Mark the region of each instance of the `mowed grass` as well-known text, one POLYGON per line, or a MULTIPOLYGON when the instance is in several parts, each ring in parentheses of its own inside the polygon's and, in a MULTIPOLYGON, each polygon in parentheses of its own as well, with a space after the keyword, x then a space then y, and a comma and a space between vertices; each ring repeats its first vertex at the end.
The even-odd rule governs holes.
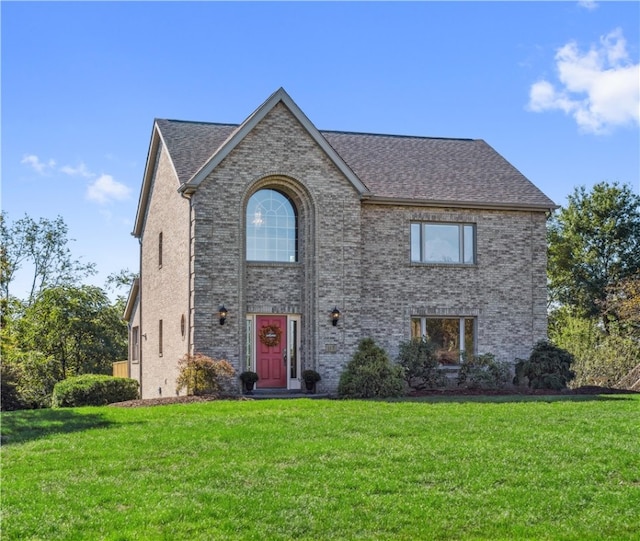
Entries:
POLYGON ((2 417, 2 540, 129 540, 306 539, 310 540, 521 539, 640 539, 640 396, 569 397, 519 400, 512 398, 396 402, 305 400, 259 401, 226 401, 129 409, 106 407, 4 413, 2 417))

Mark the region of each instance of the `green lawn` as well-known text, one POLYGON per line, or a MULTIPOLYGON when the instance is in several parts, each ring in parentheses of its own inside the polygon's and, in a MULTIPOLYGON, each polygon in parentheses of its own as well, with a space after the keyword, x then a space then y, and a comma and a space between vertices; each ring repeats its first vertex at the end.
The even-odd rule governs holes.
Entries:
POLYGON ((129 540, 306 539, 310 540, 553 539, 569 540, 640 539, 640 395, 618 396, 574 396, 519 399, 511 398, 392 402, 303 400, 275 401, 226 401, 130 409, 105 407, 4 413, 2 417, 2 540, 129 540))

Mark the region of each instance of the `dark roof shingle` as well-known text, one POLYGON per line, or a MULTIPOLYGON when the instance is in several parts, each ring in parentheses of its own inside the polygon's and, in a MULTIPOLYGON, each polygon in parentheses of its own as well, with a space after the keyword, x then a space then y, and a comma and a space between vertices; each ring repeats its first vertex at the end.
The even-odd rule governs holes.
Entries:
MULTIPOLYGON (((327 141, 369 190, 374 198, 412 200, 457 204, 515 206, 528 206, 553 209, 554 203, 523 175, 483 140, 467 139, 454 139, 321 131, 327 141)), ((214 154, 235 131, 239 125, 179 121, 159 119, 156 122, 169 151, 181 183, 187 182, 214 154)))

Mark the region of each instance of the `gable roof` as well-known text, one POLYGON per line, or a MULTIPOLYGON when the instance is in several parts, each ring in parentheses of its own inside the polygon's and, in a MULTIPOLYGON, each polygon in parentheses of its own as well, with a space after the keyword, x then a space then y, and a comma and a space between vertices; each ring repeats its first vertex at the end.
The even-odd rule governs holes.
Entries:
POLYGON ((335 165, 344 175, 361 195, 368 191, 366 187, 330 145, 284 90, 281 88, 273 94, 240 125, 232 131, 226 140, 218 147, 212 155, 196 172, 192 177, 181 186, 180 191, 184 193, 191 193, 196 190, 198 186, 244 138, 279 102, 286 106, 311 137, 327 155, 335 165))
POLYGON ((390 135, 317 130, 286 92, 281 88, 273 94, 241 124, 226 124, 160 119, 155 120, 133 235, 140 236, 157 146, 163 142, 167 149, 180 184, 180 192, 193 193, 202 181, 278 103, 284 104, 338 168, 348 179, 363 199, 372 203, 405 204, 481 208, 527 209, 545 211, 555 209, 556 205, 512 165, 483 140, 390 135))

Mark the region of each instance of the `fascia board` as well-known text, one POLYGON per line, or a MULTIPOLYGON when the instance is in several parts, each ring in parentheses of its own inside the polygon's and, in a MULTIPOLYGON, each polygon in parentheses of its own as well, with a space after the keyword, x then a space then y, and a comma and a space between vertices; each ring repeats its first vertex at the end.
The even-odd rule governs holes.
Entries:
POLYGON ((368 189, 342 159, 290 97, 282 87, 273 94, 255 111, 250 115, 213 155, 201 169, 194 174, 192 178, 180 187, 179 191, 187 194, 192 193, 197 189, 199 185, 231 152, 276 105, 281 102, 291 111, 294 116, 344 175, 348 178, 358 193, 362 195, 368 193, 368 189))
POLYGON ((505 203, 462 201, 426 200, 373 196, 361 198, 363 203, 375 205, 388 205, 423 207, 453 208, 487 210, 504 210, 527 211, 552 212, 560 206, 556 205, 546 205, 523 203, 505 203))
MULTIPOLYGON (((137 238, 141 237, 144 227, 144 223, 151 190, 153 176, 156 166, 157 168, 156 158, 159 146, 162 145, 168 149, 156 120, 154 122, 151 139, 143 176, 143 181, 140 194, 134 227, 132 235, 137 238)), ((177 172, 171 156, 169 154, 169 160, 175 176, 177 177, 177 172)))
POLYGON ((135 305, 137 301, 139 288, 139 278, 135 278, 131 287, 129 293, 125 307, 123 318, 126 321, 130 321, 135 305))

